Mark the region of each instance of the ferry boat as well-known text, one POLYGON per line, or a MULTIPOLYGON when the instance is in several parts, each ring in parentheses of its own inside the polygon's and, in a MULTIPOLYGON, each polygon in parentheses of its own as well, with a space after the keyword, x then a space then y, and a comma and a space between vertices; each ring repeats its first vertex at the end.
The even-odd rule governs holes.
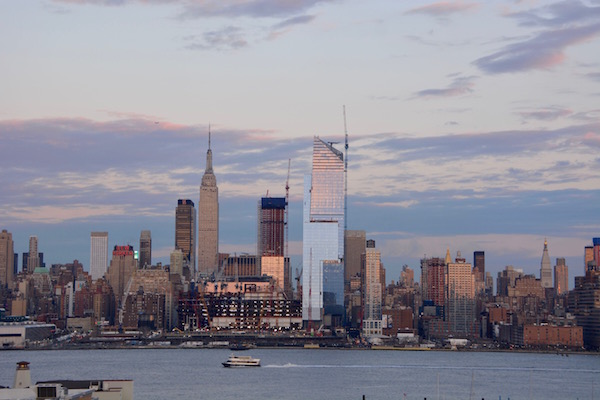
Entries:
POLYGON ((250 356, 240 356, 233 354, 231 354, 227 361, 221 364, 225 367, 260 367, 260 359, 254 358, 250 356))

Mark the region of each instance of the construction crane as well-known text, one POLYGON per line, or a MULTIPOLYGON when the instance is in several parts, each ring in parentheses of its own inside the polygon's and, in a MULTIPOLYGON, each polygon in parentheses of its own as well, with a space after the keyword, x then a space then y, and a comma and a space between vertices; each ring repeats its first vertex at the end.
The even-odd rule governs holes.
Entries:
POLYGON ((344 129, 345 135, 345 144, 344 167, 344 231, 347 231, 347 222, 348 218, 347 213, 347 197, 348 181, 347 177, 348 173, 348 150, 349 146, 348 143, 348 136, 346 122, 346 115, 345 104, 343 107, 344 129))
POLYGON ((285 195, 285 219, 284 223, 285 227, 285 246, 284 261, 285 257, 289 257, 289 250, 288 246, 289 238, 288 236, 289 232, 289 179, 290 175, 291 159, 288 159, 288 168, 285 189, 286 194, 285 195))

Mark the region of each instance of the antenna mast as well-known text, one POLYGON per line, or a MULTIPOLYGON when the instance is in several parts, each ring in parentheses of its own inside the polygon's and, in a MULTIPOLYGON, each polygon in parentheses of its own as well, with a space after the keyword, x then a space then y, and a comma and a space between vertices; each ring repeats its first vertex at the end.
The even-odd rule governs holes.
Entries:
POLYGON ((344 231, 348 230, 347 229, 347 222, 348 218, 347 213, 347 193, 348 185, 347 181, 348 169, 348 147, 349 149, 348 140, 348 136, 346 122, 346 115, 345 104, 343 108, 344 127, 345 139, 345 144, 344 167, 344 231))

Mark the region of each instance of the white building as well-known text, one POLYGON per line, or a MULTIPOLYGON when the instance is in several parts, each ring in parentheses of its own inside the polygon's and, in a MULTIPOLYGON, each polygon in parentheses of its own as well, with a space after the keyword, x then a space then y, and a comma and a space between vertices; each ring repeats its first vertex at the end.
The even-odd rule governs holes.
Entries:
POLYGON ((103 277, 107 270, 108 266, 108 232, 91 232, 90 249, 90 273, 93 280, 96 280, 103 277))

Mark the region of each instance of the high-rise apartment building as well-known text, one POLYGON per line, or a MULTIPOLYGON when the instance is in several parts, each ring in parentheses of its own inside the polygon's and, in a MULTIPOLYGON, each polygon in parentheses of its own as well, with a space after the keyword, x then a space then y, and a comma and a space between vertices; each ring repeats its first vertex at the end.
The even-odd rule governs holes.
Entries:
POLYGON ((546 239, 544 242, 544 247, 542 257, 540 270, 540 274, 541 284, 543 288, 553 288, 552 275, 552 271, 549 254, 548 249, 548 244, 546 239))
POLYGON ((569 292, 568 273, 568 267, 566 264, 565 258, 556 258, 556 264, 554 268, 554 286, 556 295, 560 295, 569 292))
POLYGON ((90 273, 93 280, 96 280, 102 278, 106 272, 108 267, 108 232, 91 232, 90 243, 90 273))
POLYGON ((434 305, 439 306, 445 306, 445 278, 446 264, 444 259, 438 257, 421 259, 421 283, 423 300, 433 301, 434 305))
POLYGON ((363 230, 346 230, 345 235, 344 260, 345 274, 344 278, 348 286, 352 276, 361 276, 361 260, 362 256, 365 252, 366 246, 366 232, 363 230))
POLYGON ((175 249, 181 250, 183 254, 183 263, 188 266, 192 276, 195 276, 196 266, 196 212, 193 201, 188 199, 179 199, 175 212, 175 249))
POLYGON ((10 284, 11 284, 14 278, 13 272, 14 264, 14 245, 11 233, 4 229, 0 234, 0 286, 5 287, 10 284))
POLYGON ((302 287, 302 310, 303 320, 309 324, 323 319, 323 265, 325 261, 332 262, 342 262, 344 255, 344 220, 345 216, 344 169, 343 153, 333 147, 332 143, 327 143, 314 136, 313 150, 312 173, 304 178, 303 224, 303 264, 302 287))
POLYGON ((38 252, 38 240, 37 236, 30 236, 29 241, 29 249, 27 265, 27 272, 34 272, 35 268, 41 267, 40 258, 38 252))
POLYGON ((216 178, 213 171, 212 160, 212 152, 210 144, 210 130, 206 162, 206 167, 200 188, 200 192, 198 208, 198 272, 203 275, 209 275, 218 271, 218 266, 219 217, 218 190, 216 178))
POLYGON ((596 267, 600 266, 600 238, 593 238, 593 252, 594 260, 596 263, 596 267))
POLYGON ((170 274, 177 274, 181 276, 183 275, 184 254, 183 253, 181 249, 176 249, 170 253, 170 274))
POLYGON ((364 312, 363 327, 362 331, 365 336, 378 335, 382 335, 382 296, 383 286, 380 280, 381 272, 381 259, 380 252, 375 246, 375 240, 368 240, 366 243, 366 249, 363 256, 364 272, 364 287, 363 291, 364 299, 364 312))
POLYGON ((151 230, 142 230, 140 235, 140 239, 139 262, 139 267, 142 268, 148 267, 152 265, 151 256, 152 247, 151 230))
POLYGON ((452 332, 469 336, 478 334, 477 323, 477 316, 475 312, 475 281, 470 263, 467 263, 465 259, 461 257, 460 251, 458 252, 455 261, 447 264, 446 283, 446 319, 452 332))

